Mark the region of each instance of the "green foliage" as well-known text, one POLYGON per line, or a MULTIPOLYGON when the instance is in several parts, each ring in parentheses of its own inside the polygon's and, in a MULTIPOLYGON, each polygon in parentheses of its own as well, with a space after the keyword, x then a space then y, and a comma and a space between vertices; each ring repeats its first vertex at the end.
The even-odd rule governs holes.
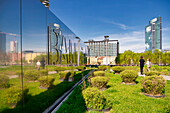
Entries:
POLYGON ((93 87, 96 87, 100 89, 106 88, 107 82, 108 84, 109 78, 107 77, 98 76, 96 77, 91 78, 91 81, 90 81, 93 87))
POLYGON ((166 80, 161 76, 154 75, 152 76, 148 76, 144 77, 142 81, 141 80, 141 85, 142 83, 144 93, 155 95, 160 94, 164 94, 165 93, 165 89, 164 88, 166 84, 166 80))
POLYGON ((80 70, 78 71, 82 71, 87 68, 84 66, 78 66, 74 68, 80 70))
POLYGON ((124 68, 125 70, 129 70, 140 71, 140 68, 136 66, 125 66, 124 68))
POLYGON ((87 108, 96 109, 104 109, 110 107, 110 103, 109 102, 107 98, 106 100, 106 98, 102 92, 100 92, 97 88, 91 87, 93 88, 88 88, 82 91, 82 94, 85 101, 86 105, 87 108))
POLYGON ((145 75, 148 76, 156 75, 160 75, 160 72, 156 71, 149 71, 145 72, 145 75))
POLYGON ((28 71, 24 72, 24 78, 28 80, 34 81, 37 80, 40 74, 40 72, 36 70, 30 70, 32 71, 28 71))
POLYGON ((115 66, 111 69, 116 73, 119 73, 125 70, 124 67, 120 66, 115 66))
POLYGON ((98 76, 105 76, 105 71, 95 71, 92 73, 92 76, 95 76, 93 77, 98 76))
POLYGON ((162 70, 161 73, 161 75, 165 75, 170 76, 170 71, 166 70, 162 70))
POLYGON ((7 89, 6 97, 8 102, 8 104, 15 104, 23 99, 23 97, 25 97, 29 91, 29 90, 25 85, 23 88, 23 92, 22 89, 21 85, 16 85, 18 86, 9 87, 11 88, 7 89))
POLYGON ((107 68, 107 66, 103 65, 99 66, 98 65, 98 70, 101 71, 105 71, 107 68))
POLYGON ((135 79, 136 80, 138 76, 138 72, 133 70, 126 70, 120 73, 120 74, 123 82, 128 83, 135 83, 135 79))
POLYGON ((64 71, 68 69, 65 67, 57 67, 56 66, 55 71, 59 72, 60 71, 64 71))
POLYGON ((43 69, 45 70, 40 70, 41 77, 42 76, 47 76, 48 74, 48 70, 47 70, 43 69))
POLYGON ((52 86, 55 79, 53 78, 55 77, 49 76, 43 76, 39 78, 38 81, 40 82, 40 86, 47 88, 51 87, 52 86))
POLYGON ((0 88, 8 88, 10 85, 9 81, 9 77, 5 75, 0 75, 0 88))
POLYGON ((68 79, 71 74, 71 72, 69 71, 61 71, 63 72, 59 72, 60 78, 60 79, 67 80, 68 80, 68 79))

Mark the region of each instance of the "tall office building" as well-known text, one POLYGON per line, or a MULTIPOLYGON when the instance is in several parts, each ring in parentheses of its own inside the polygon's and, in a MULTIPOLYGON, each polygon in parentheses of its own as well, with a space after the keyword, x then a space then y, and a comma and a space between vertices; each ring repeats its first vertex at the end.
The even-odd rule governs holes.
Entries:
POLYGON ((88 56, 87 60, 88 59, 87 63, 92 64, 102 64, 104 65, 113 64, 115 63, 115 59, 117 55, 119 52, 119 44, 118 40, 113 40, 105 39, 101 41, 88 40, 90 41, 86 42, 85 42, 88 47, 88 53, 87 58, 88 56))
POLYGON ((145 51, 151 50, 153 53, 155 49, 159 49, 162 50, 162 17, 158 17, 156 18, 155 18, 150 21, 149 22, 149 26, 148 24, 145 28, 145 51))

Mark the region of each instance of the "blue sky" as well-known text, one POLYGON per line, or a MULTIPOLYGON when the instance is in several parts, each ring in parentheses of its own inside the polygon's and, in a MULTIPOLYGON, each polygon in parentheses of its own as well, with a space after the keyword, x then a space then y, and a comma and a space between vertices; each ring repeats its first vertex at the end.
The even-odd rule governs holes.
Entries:
POLYGON ((170 48, 170 0, 50 0, 50 10, 60 19, 76 34, 83 40, 86 41, 90 39, 99 40, 103 40, 104 35, 109 35, 109 38, 119 40, 120 44, 120 52, 124 52, 124 51, 129 49, 135 52, 144 52, 145 31, 144 30, 146 25, 148 25, 150 20, 156 17, 161 16, 163 25, 163 49, 170 48))

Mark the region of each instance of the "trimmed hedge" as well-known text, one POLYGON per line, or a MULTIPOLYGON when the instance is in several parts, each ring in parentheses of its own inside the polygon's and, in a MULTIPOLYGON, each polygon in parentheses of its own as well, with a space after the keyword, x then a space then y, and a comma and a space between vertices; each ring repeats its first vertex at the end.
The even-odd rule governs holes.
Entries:
POLYGON ((107 66, 103 65, 99 66, 98 65, 98 70, 101 71, 105 71, 107 68, 107 66))
POLYGON ((86 104, 86 107, 92 109, 97 109, 99 110, 109 108, 111 106, 109 101, 108 100, 104 95, 102 91, 101 93, 97 88, 91 87, 93 88, 88 88, 82 91, 82 94, 86 104))
POLYGON ((47 76, 48 74, 48 70, 40 70, 41 77, 42 76, 47 76))
POLYGON ((93 77, 98 76, 105 76, 105 71, 95 71, 92 73, 92 76, 95 76, 93 77))
POLYGON ((11 105, 15 104, 23 99, 23 97, 25 97, 29 91, 29 89, 25 86, 24 85, 23 90, 22 92, 22 88, 19 84, 18 86, 14 86, 9 88, 10 89, 7 89, 6 97, 8 101, 8 104, 11 105), (23 95, 22 93, 23 91, 23 95))
POLYGON ((141 80, 141 85, 142 83, 144 93, 150 94, 154 95, 161 94, 161 95, 165 93, 165 89, 164 89, 166 84, 166 80, 161 76, 154 75, 152 76, 148 76, 144 77, 142 81, 141 80))
POLYGON ((118 66, 114 66, 112 69, 115 73, 119 73, 125 70, 124 67, 118 66))
POLYGON ((144 75, 149 76, 156 75, 160 75, 160 72, 156 71, 149 71, 144 73, 146 74, 144 75))
POLYGON ((166 70, 162 70, 161 73, 161 75, 165 75, 170 76, 170 71, 166 70))
POLYGON ((68 66, 70 67, 56 67, 55 70, 56 71, 58 72, 68 70, 74 70, 74 67, 72 66, 68 66))
POLYGON ((55 77, 49 76, 43 76, 39 78, 38 81, 40 82, 40 86, 43 87, 48 88, 52 86, 55 79, 53 78, 55 77))
POLYGON ((84 66, 78 66, 74 68, 77 69, 80 71, 82 71, 86 69, 86 67, 84 66))
POLYGON ((10 85, 9 81, 9 77, 5 75, 0 75, 0 88, 8 88, 10 85))
POLYGON ((37 80, 40 74, 40 72, 36 70, 30 70, 32 71, 28 71, 24 72, 24 78, 28 80, 34 81, 37 80))
POLYGON ((100 76, 95 77, 91 78, 91 81, 90 81, 93 87, 96 87, 100 89, 106 88, 106 86, 109 80, 109 78, 100 76))
POLYGON ((63 72, 59 72, 60 78, 60 79, 67 80, 68 80, 68 79, 71 74, 71 72, 69 71, 61 71, 63 72))
POLYGON ((126 70, 122 72, 121 71, 120 75, 122 79, 123 82, 128 83, 135 83, 135 79, 136 80, 138 76, 138 72, 133 70, 126 70))

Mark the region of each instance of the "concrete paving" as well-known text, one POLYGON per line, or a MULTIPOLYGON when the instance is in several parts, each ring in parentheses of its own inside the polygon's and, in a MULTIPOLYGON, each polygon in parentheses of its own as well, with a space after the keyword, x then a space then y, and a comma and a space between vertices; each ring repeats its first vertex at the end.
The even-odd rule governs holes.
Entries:
MULTIPOLYGON (((170 80, 170 76, 163 75, 159 75, 165 78, 164 79, 168 80, 169 81, 170 80)), ((145 77, 146 75, 145 74, 141 75, 140 71, 139 73, 138 71, 138 76, 141 76, 145 77)))

